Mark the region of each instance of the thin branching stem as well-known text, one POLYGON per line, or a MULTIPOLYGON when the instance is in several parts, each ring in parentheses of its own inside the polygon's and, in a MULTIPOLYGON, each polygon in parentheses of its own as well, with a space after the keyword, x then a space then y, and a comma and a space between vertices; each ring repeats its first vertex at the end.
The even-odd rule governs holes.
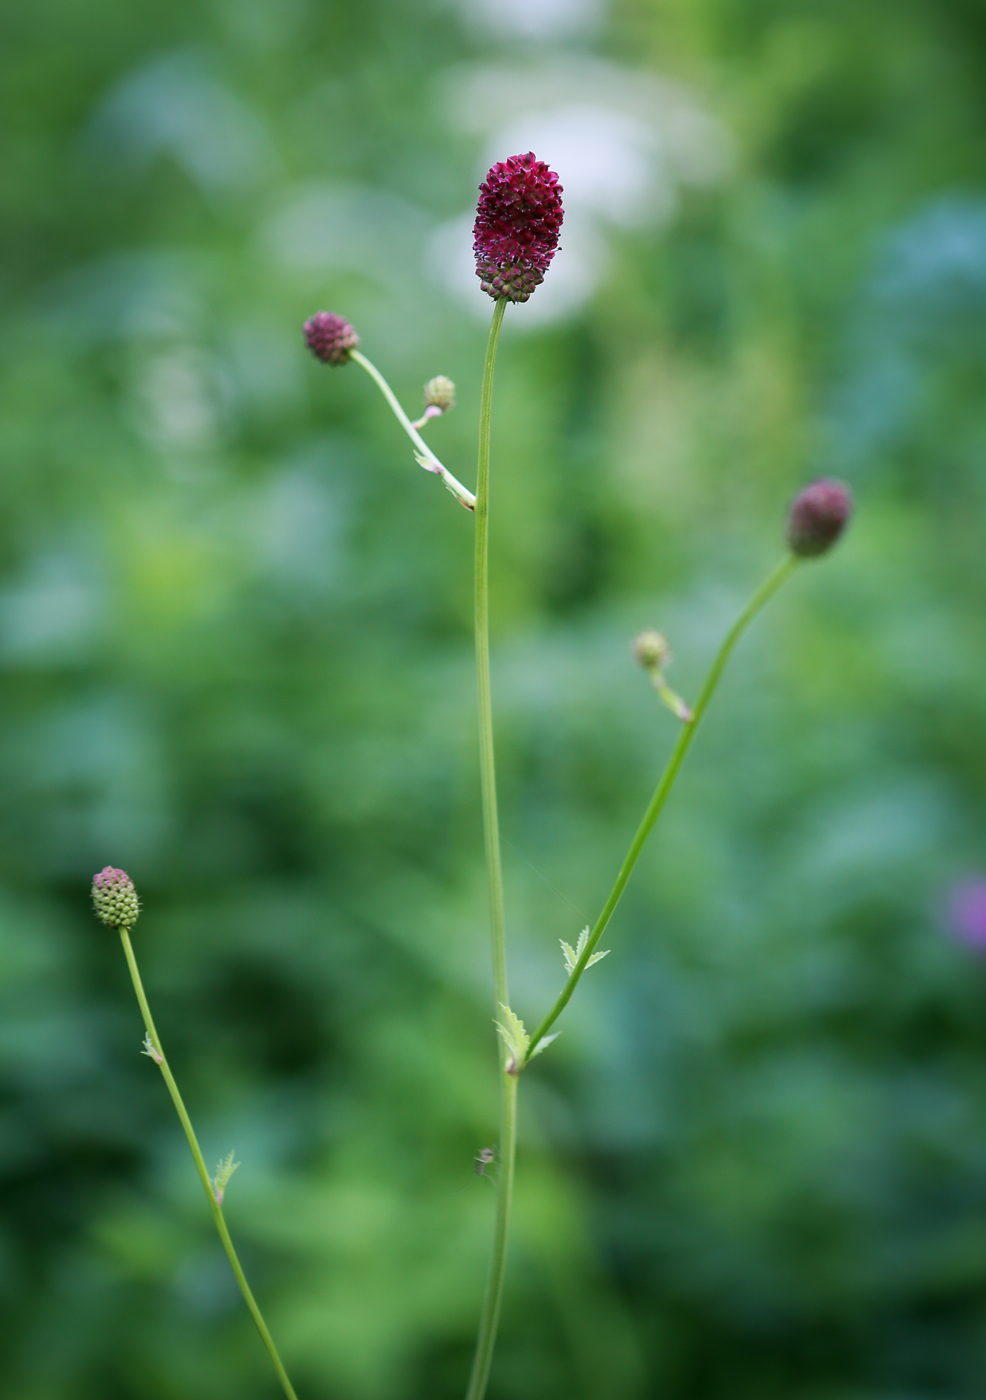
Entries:
POLYGON ((799 559, 792 554, 784 557, 755 592, 726 636, 711 666, 689 721, 684 724, 653 796, 645 812, 602 911, 561 993, 551 1009, 531 1036, 526 1059, 530 1059, 540 1041, 550 1029, 569 1001, 623 893, 642 850, 667 800, 696 732, 734 647, 750 623, 797 566, 799 559))
POLYGON ((432 449, 421 436, 416 425, 411 422, 386 379, 377 367, 358 350, 351 350, 350 358, 368 373, 380 389, 395 416, 414 445, 416 458, 422 468, 440 477, 446 487, 465 508, 474 511, 476 498, 442 463, 432 449))
POLYGON ((219 1235, 242 1294, 288 1400, 298 1400, 246 1278, 232 1242, 193 1128, 181 1096, 164 1054, 149 1008, 127 928, 121 927, 119 931, 133 984, 147 1033, 149 1046, 155 1053, 151 1056, 159 1066, 185 1133, 219 1235))

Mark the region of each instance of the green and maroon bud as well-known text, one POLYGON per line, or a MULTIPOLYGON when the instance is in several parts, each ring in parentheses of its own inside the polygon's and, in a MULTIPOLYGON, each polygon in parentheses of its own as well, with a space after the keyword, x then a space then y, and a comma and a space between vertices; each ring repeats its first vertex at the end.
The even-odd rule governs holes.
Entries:
POLYGON ((794 499, 789 510, 786 527, 786 539, 791 552, 802 558, 816 557, 827 553, 841 536, 852 514, 853 504, 850 488, 845 484, 833 479, 818 479, 802 489, 794 499))
POLYGON ((92 896, 94 911, 102 923, 111 928, 130 928, 139 916, 140 909, 138 897, 132 881, 123 870, 107 866, 93 877, 92 896))
POLYGON ((343 365, 349 360, 350 352, 359 345, 359 337, 349 323, 334 313, 320 311, 305 322, 303 329, 306 343, 316 358, 325 363, 335 366, 343 365))

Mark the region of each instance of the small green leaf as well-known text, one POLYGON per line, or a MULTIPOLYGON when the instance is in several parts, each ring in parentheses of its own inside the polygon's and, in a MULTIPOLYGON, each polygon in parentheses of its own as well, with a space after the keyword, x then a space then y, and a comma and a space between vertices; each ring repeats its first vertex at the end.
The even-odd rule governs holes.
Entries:
POLYGON ((494 1023, 509 1052, 509 1057, 506 1069, 507 1073, 517 1074, 525 1061, 530 1039, 524 1028, 522 1021, 504 1004, 499 1004, 505 1020, 494 1023))
MULTIPOLYGON (((575 950, 565 940, 560 940, 567 972, 570 977, 578 961, 586 946, 590 931, 588 925, 581 931, 575 950)), ((610 950, 593 952, 585 966, 588 968, 606 956, 610 950)))
POLYGON ((544 1050, 552 1042, 562 1033, 558 1032, 543 1037, 536 1045, 529 1058, 533 1058, 544 1050))
POLYGON ((218 1206, 222 1206, 225 1189, 232 1175, 238 1168, 240 1163, 234 1161, 234 1153, 232 1150, 225 1160, 217 1164, 216 1173, 211 1182, 218 1206))

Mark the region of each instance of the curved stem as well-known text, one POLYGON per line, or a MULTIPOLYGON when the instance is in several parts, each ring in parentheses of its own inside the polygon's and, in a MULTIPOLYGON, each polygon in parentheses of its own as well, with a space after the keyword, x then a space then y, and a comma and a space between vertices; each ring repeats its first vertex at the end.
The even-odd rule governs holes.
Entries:
POLYGON ((373 363, 357 350, 352 350, 349 357, 364 369, 377 384, 396 417, 416 448, 416 459, 422 468, 439 476, 447 488, 464 507, 470 510, 475 509, 476 497, 447 470, 430 447, 420 435, 415 425, 411 422, 385 378, 373 363))
MULTIPOLYGON (((500 1017, 500 1006, 509 1006, 505 945, 503 894, 495 773, 489 652, 489 587, 488 583, 490 426, 493 378, 498 341, 506 302, 501 297, 495 304, 485 359, 481 397, 477 487, 475 503, 475 626, 481 778, 496 1017, 500 1017)), ((516 1075, 506 1073, 506 1048, 499 1045, 501 1077, 500 1175, 495 1212, 493 1250, 467 1400, 482 1400, 486 1388, 498 1324, 506 1258, 516 1142, 516 1075)))
POLYGON ((199 1176, 206 1194, 217 1230, 243 1296, 288 1400, 298 1400, 248 1283, 233 1245, 193 1128, 176 1083, 171 1073, 153 1022, 133 951, 127 927, 120 927, 119 932, 150 1044, 157 1053, 151 1057, 158 1063, 184 1130, 199 1176))
POLYGON ((783 558, 753 595, 722 643, 704 683, 690 720, 684 724, 651 801, 646 810, 600 916, 562 992, 545 1018, 532 1034, 525 1063, 530 1059, 538 1043, 550 1029, 569 1001, 621 897, 645 843, 665 804, 702 718, 735 645, 750 623, 800 562, 793 554, 783 558))

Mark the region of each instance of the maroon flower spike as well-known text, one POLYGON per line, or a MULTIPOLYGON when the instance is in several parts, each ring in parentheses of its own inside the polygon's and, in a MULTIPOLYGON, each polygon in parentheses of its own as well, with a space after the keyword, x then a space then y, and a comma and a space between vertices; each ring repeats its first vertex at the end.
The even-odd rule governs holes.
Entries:
POLYGON ((824 554, 834 545, 844 531, 853 510, 852 496, 848 485, 832 479, 820 479, 809 484, 794 498, 789 511, 786 530, 787 543, 792 552, 801 557, 812 557, 824 554))
POLYGON ((485 183, 480 186, 480 196, 474 230, 474 251, 482 290, 495 299, 503 297, 516 302, 526 302, 543 277, 556 250, 563 217, 562 190, 556 174, 530 152, 498 163, 489 170, 485 183))
POLYGON ((304 334, 308 347, 320 361, 335 366, 348 362, 350 352, 359 345, 359 337, 351 326, 341 317, 333 313, 319 311, 304 324, 304 334))

